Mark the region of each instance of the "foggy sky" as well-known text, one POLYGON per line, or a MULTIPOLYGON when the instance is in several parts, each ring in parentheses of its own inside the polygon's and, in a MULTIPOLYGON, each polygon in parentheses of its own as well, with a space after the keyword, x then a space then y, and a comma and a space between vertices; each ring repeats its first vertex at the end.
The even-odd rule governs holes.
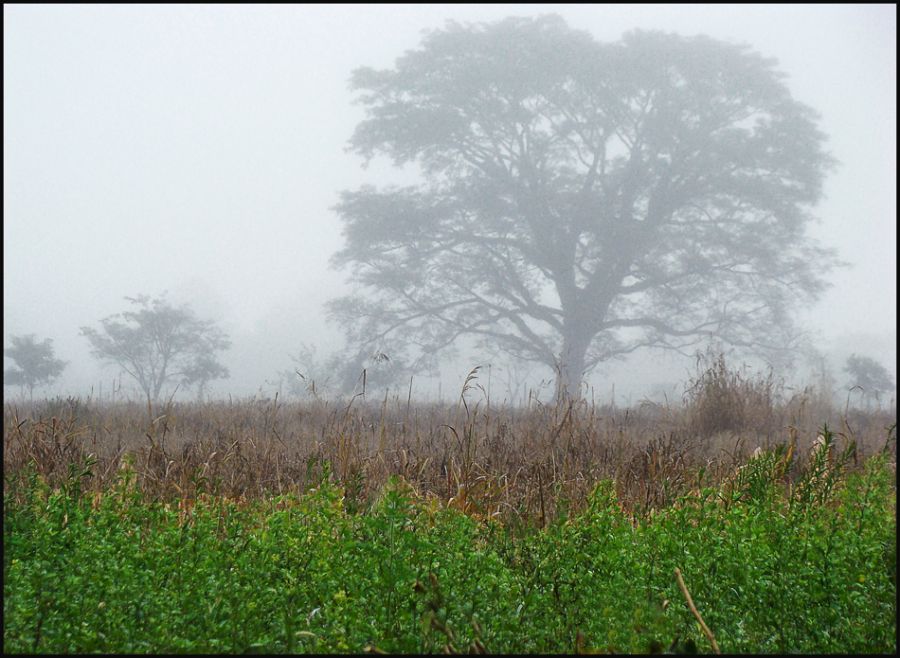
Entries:
MULTIPOLYGON (((828 149, 841 163, 827 178, 813 233, 853 265, 830 276, 833 287, 805 317, 821 348, 854 351, 875 357, 896 373, 896 7, 892 5, 520 5, 76 6, 4 5, 4 347, 12 334, 33 333, 54 340, 57 356, 71 363, 51 393, 87 394, 86 388, 115 374, 116 368, 99 368, 78 329, 127 308, 123 296, 168 291, 170 299, 190 302, 200 315, 216 319, 231 336, 234 347, 222 358, 233 374, 214 388, 240 395, 252 394, 290 360, 301 341, 325 351, 339 345, 340 330, 326 322, 322 302, 348 292, 343 275, 328 268, 328 258, 342 246, 341 226, 333 207, 339 191, 402 180, 387 163, 376 161, 366 170, 344 147, 363 114, 348 87, 350 72, 359 67, 389 68, 404 51, 420 46, 423 29, 443 28, 445 21, 495 21, 511 15, 561 14, 572 28, 589 30, 599 41, 612 42, 632 28, 657 29, 747 43, 763 55, 777 58, 794 97, 819 111, 828 149)), ((653 373, 646 364, 608 372, 635 388, 653 373)), ((460 363, 447 382, 461 381, 473 363, 460 363)))

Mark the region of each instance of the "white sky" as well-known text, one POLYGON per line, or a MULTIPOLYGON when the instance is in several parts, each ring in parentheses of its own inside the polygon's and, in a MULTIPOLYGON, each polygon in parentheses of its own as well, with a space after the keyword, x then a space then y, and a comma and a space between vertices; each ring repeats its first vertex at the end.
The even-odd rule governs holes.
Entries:
MULTIPOLYGON (((834 288, 806 316, 818 328, 823 346, 857 340, 861 354, 894 346, 896 326, 896 5, 517 5, 274 5, 268 6, 4 5, 4 337, 27 332, 54 339, 58 356, 71 362, 61 385, 75 390, 101 377, 77 328, 126 308, 122 296, 165 291, 220 321, 232 335, 232 378, 222 388, 241 394, 254 391, 302 343, 337 346, 338 328, 325 323, 322 302, 347 291, 342 274, 329 269, 328 258, 342 246, 339 219, 331 210, 339 191, 391 180, 387 164, 362 170, 359 159, 343 150, 362 114, 346 85, 351 71, 359 66, 390 67, 405 50, 419 46, 422 29, 442 27, 445 20, 492 21, 511 15, 561 14, 571 27, 589 30, 599 41, 617 41, 625 31, 639 27, 746 42, 764 55, 778 58, 794 97, 819 110, 831 151, 842 163, 827 181, 815 234, 853 265, 833 275, 834 288)), ((882 358, 892 370, 895 350, 882 358)), ((471 364, 460 364, 463 378, 471 364)))

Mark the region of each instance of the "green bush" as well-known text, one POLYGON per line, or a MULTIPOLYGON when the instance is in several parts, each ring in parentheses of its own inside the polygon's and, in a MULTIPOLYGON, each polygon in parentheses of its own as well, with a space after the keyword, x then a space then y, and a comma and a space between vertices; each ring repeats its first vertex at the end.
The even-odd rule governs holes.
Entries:
POLYGON ((90 474, 90 462, 72 467, 65 485, 52 490, 32 469, 8 479, 4 495, 4 650, 12 653, 159 652, 437 652, 712 651, 675 581, 674 570, 679 567, 695 604, 724 652, 893 653, 896 648, 896 495, 892 475, 881 457, 870 458, 859 473, 819 472, 813 462, 806 477, 789 489, 781 480, 785 455, 777 450, 752 459, 727 487, 702 489, 641 520, 630 518, 618 503, 614 481, 599 482, 582 511, 545 528, 514 531, 492 521, 479 521, 421 496, 401 478, 392 479, 369 508, 347 512, 342 492, 326 477, 308 493, 247 502, 206 495, 177 504, 154 501, 140 493, 126 464, 116 484, 101 495, 82 493, 79 482, 90 474))

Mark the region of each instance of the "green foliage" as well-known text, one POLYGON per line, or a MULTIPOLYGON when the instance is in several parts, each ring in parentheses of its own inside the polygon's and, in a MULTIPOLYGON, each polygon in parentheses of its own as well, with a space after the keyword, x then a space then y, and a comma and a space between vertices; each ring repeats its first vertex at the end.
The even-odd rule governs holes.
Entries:
POLYGON ((513 531, 493 521, 483 522, 424 498, 401 477, 391 479, 371 507, 351 514, 345 507, 344 492, 324 473, 317 486, 304 493, 248 502, 207 495, 170 504, 147 498, 135 485, 134 468, 123 462, 116 483, 101 494, 90 494, 79 484, 91 475, 92 459, 71 466, 64 485, 52 489, 33 468, 8 477, 4 493, 4 649, 12 653, 160 652, 276 653, 385 651, 390 652, 707 652, 711 649, 676 584, 673 570, 680 569, 697 607, 725 653, 892 653, 896 648, 896 489, 885 456, 870 457, 861 470, 847 474, 833 458, 827 476, 814 459, 793 489, 780 482, 791 454, 779 449, 752 459, 734 485, 699 490, 639 521, 628 516, 618 502, 615 481, 600 481, 583 509, 544 528, 513 531))

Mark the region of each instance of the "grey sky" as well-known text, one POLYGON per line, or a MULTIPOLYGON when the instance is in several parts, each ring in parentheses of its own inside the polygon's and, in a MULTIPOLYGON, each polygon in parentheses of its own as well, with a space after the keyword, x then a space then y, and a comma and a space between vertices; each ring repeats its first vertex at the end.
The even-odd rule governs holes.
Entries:
POLYGON ((830 150, 842 163, 827 181, 814 232, 853 265, 834 274, 834 287, 807 317, 825 343, 850 334, 891 337, 896 333, 896 7, 892 5, 512 5, 4 6, 4 334, 33 333, 53 339, 59 356, 72 362, 65 381, 74 388, 98 377, 78 328, 124 308, 123 296, 167 290, 221 321, 235 341, 234 353, 260 361, 256 369, 232 365, 233 379, 224 386, 241 394, 254 390, 280 357, 300 341, 334 347, 337 329, 325 323, 321 303, 345 291, 342 275, 328 269, 328 259, 341 245, 340 224, 331 209, 339 191, 398 178, 386 164, 375 163, 367 170, 343 148, 362 115, 346 85, 351 71, 359 66, 390 67, 398 56, 419 44, 422 30, 442 27, 446 19, 477 21, 554 12, 603 41, 614 41, 631 28, 661 29, 748 43, 764 55, 777 57, 795 97, 820 111, 830 150))

